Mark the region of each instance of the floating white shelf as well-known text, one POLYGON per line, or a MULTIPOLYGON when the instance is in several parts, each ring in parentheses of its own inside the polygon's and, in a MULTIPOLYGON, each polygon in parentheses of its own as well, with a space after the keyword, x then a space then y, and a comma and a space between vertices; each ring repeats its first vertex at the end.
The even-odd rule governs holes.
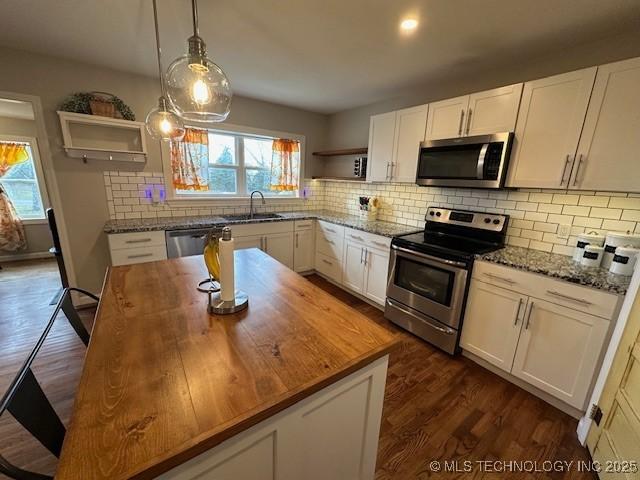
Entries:
POLYGON ((147 152, 144 123, 106 117, 68 112, 58 111, 61 124, 64 146, 68 156, 85 160, 89 159, 143 163, 146 162, 147 152))

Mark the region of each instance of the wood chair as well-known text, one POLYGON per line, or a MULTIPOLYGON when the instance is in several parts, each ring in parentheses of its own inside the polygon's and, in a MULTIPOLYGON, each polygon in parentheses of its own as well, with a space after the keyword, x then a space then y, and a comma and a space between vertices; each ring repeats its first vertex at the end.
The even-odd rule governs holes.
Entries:
MULTIPOLYGON (((98 297, 84 290, 76 288, 65 288, 44 330, 30 354, 0 401, 0 417, 6 410, 48 450, 55 456, 59 458, 66 430, 64 426, 36 379, 31 368, 33 362, 51 329, 61 309, 84 344, 88 345, 90 336, 83 324, 71 300, 71 292, 76 291, 84 294, 98 301, 98 297)), ((27 471, 13 465, 0 455, 0 472, 15 480, 54 480, 51 476, 27 471)))

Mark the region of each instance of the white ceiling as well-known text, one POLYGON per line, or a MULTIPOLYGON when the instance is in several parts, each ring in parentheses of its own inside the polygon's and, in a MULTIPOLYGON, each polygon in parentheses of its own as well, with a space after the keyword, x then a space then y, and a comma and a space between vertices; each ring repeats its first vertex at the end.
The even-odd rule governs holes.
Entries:
MULTIPOLYGON (((200 30, 212 58, 226 71, 235 93, 320 112, 333 112, 382 100, 398 94, 401 88, 420 84, 431 78, 447 79, 447 74, 469 74, 500 62, 544 55, 578 44, 638 27, 640 20, 640 0, 229 0, 200 0, 200 30), (420 18, 418 30, 411 36, 400 35, 398 23, 407 14, 420 18)), ((0 0, 0 45, 73 59, 126 71, 156 75, 151 0, 0 0)), ((162 43, 165 66, 186 49, 186 39, 190 34, 190 0, 158 0, 162 43)))
POLYGON ((26 120, 34 120, 35 118, 31 102, 26 102, 8 99, 0 98, 0 117, 5 117, 26 120))

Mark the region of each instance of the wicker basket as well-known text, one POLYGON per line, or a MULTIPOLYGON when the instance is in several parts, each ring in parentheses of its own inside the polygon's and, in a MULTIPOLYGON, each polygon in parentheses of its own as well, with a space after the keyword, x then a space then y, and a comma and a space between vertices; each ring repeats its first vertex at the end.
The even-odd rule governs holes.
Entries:
POLYGON ((92 115, 102 116, 106 117, 115 118, 116 116, 116 109, 112 99, 113 95, 103 92, 91 92, 94 94, 94 98, 89 102, 92 115))

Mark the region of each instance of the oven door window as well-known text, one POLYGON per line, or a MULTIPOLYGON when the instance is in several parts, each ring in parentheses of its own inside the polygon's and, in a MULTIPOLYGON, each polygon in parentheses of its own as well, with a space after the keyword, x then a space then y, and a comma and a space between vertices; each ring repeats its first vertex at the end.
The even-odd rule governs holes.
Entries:
POLYGON ((449 307, 451 303, 451 297, 456 273, 429 265, 398 256, 396 260, 396 265, 395 284, 399 287, 440 304, 449 307))
POLYGON ((427 179, 478 179, 478 163, 479 157, 483 144, 468 144, 466 145, 448 146, 423 148, 420 153, 418 172, 417 177, 427 179))

